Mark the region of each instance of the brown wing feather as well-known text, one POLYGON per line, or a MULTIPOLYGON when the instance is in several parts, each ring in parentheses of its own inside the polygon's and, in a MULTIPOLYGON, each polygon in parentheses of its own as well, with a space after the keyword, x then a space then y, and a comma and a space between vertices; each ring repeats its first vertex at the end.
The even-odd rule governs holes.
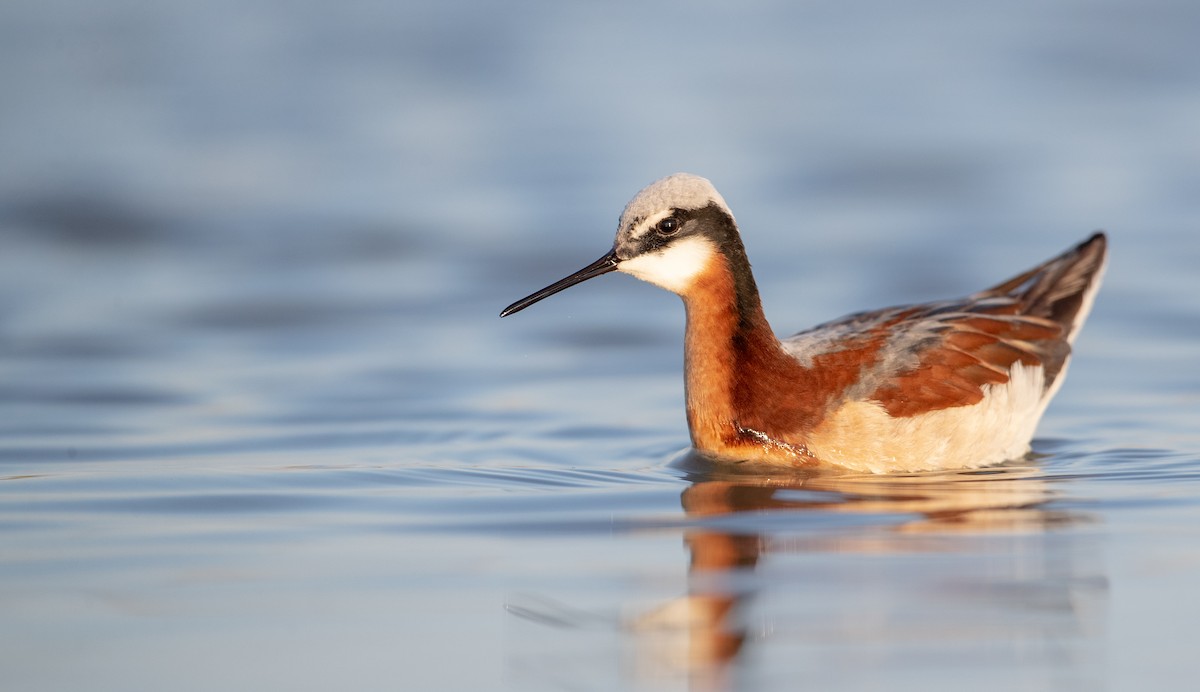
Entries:
MULTIPOLYGON (((1098 233, 1083 244, 1023 274, 960 301, 951 301, 914 309, 886 311, 873 316, 894 331, 896 348, 888 363, 882 361, 872 374, 877 386, 865 397, 879 402, 892 416, 903 417, 956 406, 973 404, 982 399, 985 386, 1006 383, 1014 363, 1043 367, 1048 389, 1065 366, 1070 354, 1070 341, 1085 315, 1080 314, 1103 268, 1107 241, 1098 233)), ((850 318, 859 323, 874 321, 866 314, 850 318)))
POLYGON ((926 341, 915 349, 916 364, 900 370, 887 379, 867 397, 880 402, 890 415, 898 417, 915 415, 933 410, 976 403, 982 399, 985 386, 1006 383, 1013 364, 1045 367, 1049 361, 1061 360, 1058 352, 1067 347, 1062 327, 1052 322, 1017 316, 980 316, 972 313, 972 304, 963 303, 962 312, 943 315, 934 328, 937 337, 926 341))

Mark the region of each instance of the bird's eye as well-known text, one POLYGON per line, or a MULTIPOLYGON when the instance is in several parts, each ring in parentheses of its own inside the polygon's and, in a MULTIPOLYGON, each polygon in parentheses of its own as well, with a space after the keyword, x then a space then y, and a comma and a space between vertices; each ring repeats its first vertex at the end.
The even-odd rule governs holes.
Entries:
POLYGON ((680 229, 681 225, 679 221, 674 217, 667 217, 658 223, 657 229, 660 234, 666 236, 674 235, 680 229))

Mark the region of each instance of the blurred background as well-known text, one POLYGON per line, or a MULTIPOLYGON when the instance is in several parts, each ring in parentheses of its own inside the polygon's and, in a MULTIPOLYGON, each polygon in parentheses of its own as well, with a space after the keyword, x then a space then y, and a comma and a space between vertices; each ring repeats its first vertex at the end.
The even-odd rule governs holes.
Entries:
MULTIPOLYGON (((258 690, 326 685, 612 689, 643 678, 616 626, 556 640, 503 609, 516 592, 548 594, 611 612, 688 589, 679 492, 702 483, 669 463, 687 446, 680 373, 683 314, 675 297, 621 276, 593 281, 501 322, 500 308, 600 257, 610 246, 620 208, 644 184, 678 170, 710 177, 737 214, 773 326, 783 335, 854 310, 966 294, 1031 266, 1102 228, 1110 232, 1113 262, 1068 382, 1040 429, 1041 479, 1087 478, 1036 496, 1090 516, 1069 554, 1087 554, 1087 568, 1038 572, 1056 585, 1085 583, 1085 602, 1114 600, 1104 626, 1068 628, 1079 648, 1062 655, 1058 625, 974 641, 975 670, 920 667, 902 646, 875 660, 880 679, 951 684, 991 669, 999 685, 1138 680, 1146 665, 1173 676, 1193 665, 1166 633, 1184 618, 1168 594, 1197 575, 1194 532, 1139 545, 1138 531, 1195 524, 1200 315, 1200 4, 1175 0, 1075 2, 698 2, 180 2, 9 0, 0 6, 0 476, 4 666, 21 689, 209 688, 249 680, 258 690), (1174 569, 1129 577, 1134 588, 1096 597, 1117 576, 1096 564, 1166 557, 1174 569)), ((846 689, 879 681, 862 670, 761 646, 752 664, 731 655, 744 686, 770 687, 796 673, 846 689)), ((790 520, 744 524, 735 534, 779 540, 858 531, 890 531, 894 506, 848 526, 785 506, 790 520)), ((872 593, 897 606, 922 575, 890 562, 872 593)), ((836 586, 858 569, 821 541, 829 603, 861 597, 836 586)), ((796 575, 786 568, 758 585, 794 614, 813 605, 785 587, 796 575)), ((812 645, 799 620, 775 621, 784 643, 812 645)), ((949 614, 929 641, 933 649, 962 632, 949 614)), ((910 642, 911 630, 896 625, 874 642, 910 642)), ((834 629, 825 634, 854 647, 863 632, 834 629)), ((927 607, 954 612, 962 603, 931 596, 927 607)), ((729 682, 690 671, 681 684, 729 682)))

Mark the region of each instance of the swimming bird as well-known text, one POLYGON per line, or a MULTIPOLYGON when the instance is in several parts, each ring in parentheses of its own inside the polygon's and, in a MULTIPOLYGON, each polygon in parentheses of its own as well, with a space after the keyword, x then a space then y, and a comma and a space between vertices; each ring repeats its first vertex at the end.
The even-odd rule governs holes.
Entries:
POLYGON ((1038 422, 1066 375, 1073 342, 1093 303, 1106 262, 1106 237, 1100 232, 1068 251, 1010 279, 964 298, 855 313, 780 340, 767 322, 736 221, 724 199, 707 179, 682 172, 656 181, 639 192, 622 211, 613 248, 597 261, 503 309, 503 318, 577 283, 617 270, 679 294, 686 307, 685 354, 686 413, 693 448, 717 460, 808 467, 826 466, 877 473, 981 467, 1019 458, 1027 453, 1038 422))

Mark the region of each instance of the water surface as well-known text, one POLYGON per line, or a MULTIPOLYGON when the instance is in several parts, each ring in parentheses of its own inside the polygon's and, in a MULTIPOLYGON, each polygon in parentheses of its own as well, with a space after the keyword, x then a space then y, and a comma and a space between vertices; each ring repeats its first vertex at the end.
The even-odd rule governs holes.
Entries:
POLYGON ((1200 564, 1200 277, 1198 9, 1176 2, 855 5, 609 3, 601 8, 526 1, 488 7, 456 3, 136 3, 6 3, 0 16, 0 638, 0 678, 9 690, 306 689, 1180 689, 1198 672, 1191 646, 1200 564), (746 473, 712 466, 688 453, 681 380, 682 311, 676 298, 624 276, 600 278, 501 322, 498 309, 603 254, 624 201, 646 182, 679 169, 710 176, 738 214, 770 319, 782 334, 858 309, 965 294, 1028 267, 1104 227, 1113 241, 1111 268, 1065 385, 1043 422, 1031 456, 992 470, 896 477, 746 473))

